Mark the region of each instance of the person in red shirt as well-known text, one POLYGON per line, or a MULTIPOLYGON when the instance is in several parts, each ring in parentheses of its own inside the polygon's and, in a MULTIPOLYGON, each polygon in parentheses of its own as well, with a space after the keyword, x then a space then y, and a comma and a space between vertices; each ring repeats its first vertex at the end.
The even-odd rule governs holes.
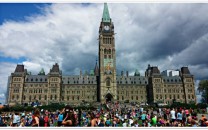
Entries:
POLYGON ((49 127, 49 118, 47 113, 44 118, 44 127, 49 127))
POLYGON ((40 113, 39 109, 36 109, 33 116, 31 117, 33 118, 32 123, 32 127, 39 127, 39 121, 40 113))

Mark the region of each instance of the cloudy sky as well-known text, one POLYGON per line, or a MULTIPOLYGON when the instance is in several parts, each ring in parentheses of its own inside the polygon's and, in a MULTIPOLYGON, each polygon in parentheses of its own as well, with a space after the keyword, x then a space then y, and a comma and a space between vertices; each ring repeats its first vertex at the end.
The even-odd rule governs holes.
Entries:
MULTIPOLYGON (((53 64, 57 62, 65 75, 74 75, 79 74, 80 69, 83 71, 93 69, 98 55, 98 29, 101 21, 103 8, 103 3, 94 3, 86 4, 78 3, 42 4, 5 4, 1 3, 0 6, 0 88, 0 102, 4 102, 7 85, 8 76, 14 71, 17 64, 24 64, 26 69, 36 75, 43 67, 46 73, 48 73, 53 64)), ((179 69, 183 66, 188 66, 192 74, 194 74, 197 82, 202 79, 208 79, 208 25, 208 4, 177 4, 137 3, 108 3, 110 15, 115 27, 116 39, 117 71, 120 75, 120 71, 129 71, 132 75, 137 68, 143 76, 148 64, 152 66, 158 66, 161 71, 168 69, 179 69)))

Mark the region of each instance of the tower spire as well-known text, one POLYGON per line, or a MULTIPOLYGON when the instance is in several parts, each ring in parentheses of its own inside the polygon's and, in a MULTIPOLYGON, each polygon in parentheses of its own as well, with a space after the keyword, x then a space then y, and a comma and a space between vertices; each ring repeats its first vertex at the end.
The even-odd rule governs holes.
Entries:
POLYGON ((95 76, 99 76, 99 69, 97 63, 97 58, 96 60, 96 64, 94 70, 94 74, 95 76))
POLYGON ((108 10, 108 6, 107 3, 104 3, 104 7, 102 19, 102 22, 110 22, 110 15, 108 10))

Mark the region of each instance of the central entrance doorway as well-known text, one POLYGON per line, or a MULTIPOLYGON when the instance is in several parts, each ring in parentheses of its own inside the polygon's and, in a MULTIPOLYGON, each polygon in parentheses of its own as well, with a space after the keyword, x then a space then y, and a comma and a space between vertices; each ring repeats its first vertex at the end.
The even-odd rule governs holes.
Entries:
POLYGON ((113 98, 113 96, 109 93, 105 96, 106 102, 111 102, 113 98))

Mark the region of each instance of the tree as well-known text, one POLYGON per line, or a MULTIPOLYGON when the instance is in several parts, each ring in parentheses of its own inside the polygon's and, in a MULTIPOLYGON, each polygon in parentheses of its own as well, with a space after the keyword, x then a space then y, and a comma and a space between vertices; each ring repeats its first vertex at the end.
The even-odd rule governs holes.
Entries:
POLYGON ((199 82, 198 91, 201 92, 202 92, 202 101, 206 102, 207 104, 208 102, 208 80, 202 80, 199 82))

